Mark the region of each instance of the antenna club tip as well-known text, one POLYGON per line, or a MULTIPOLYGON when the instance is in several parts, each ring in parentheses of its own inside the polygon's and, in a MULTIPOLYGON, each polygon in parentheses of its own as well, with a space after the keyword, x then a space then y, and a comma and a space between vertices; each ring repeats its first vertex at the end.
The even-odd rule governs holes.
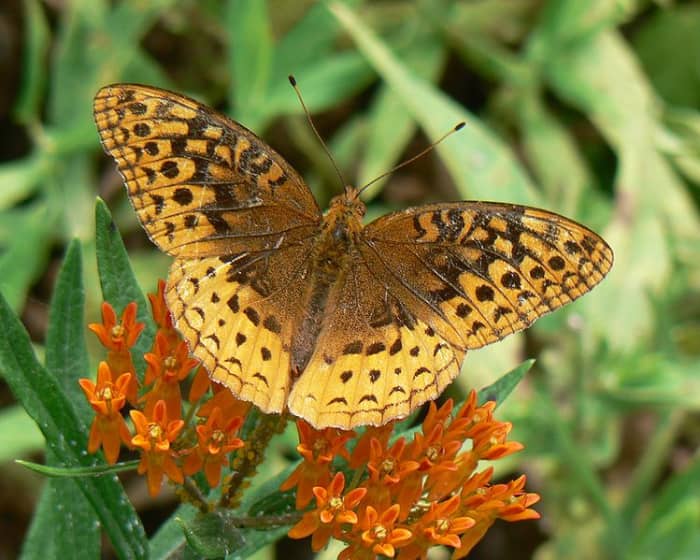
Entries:
POLYGON ((295 75, 290 74, 288 77, 288 79, 291 85, 294 87, 297 85, 297 82, 294 76, 295 75))
POLYGON ((454 127, 454 131, 458 131, 462 129, 466 124, 467 123, 463 121, 459 123, 454 127))

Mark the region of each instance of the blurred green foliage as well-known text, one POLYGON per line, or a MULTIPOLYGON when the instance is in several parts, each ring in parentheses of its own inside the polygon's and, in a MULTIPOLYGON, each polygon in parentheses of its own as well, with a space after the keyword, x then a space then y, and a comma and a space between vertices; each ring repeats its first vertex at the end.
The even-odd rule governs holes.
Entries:
MULTIPOLYGON (((69 380, 90 374, 82 334, 74 325, 96 320, 101 298, 94 254, 121 254, 103 207, 95 242, 94 199, 98 193, 107 200, 128 243, 132 266, 142 286, 152 292, 168 261, 145 243, 112 164, 98 157, 101 151, 91 115, 93 94, 106 83, 122 81, 146 83, 185 92, 221 108, 279 148, 289 146, 288 161, 303 171, 322 203, 340 190, 332 168, 305 123, 286 76, 294 74, 343 172, 356 184, 363 184, 416 151, 421 134, 433 140, 463 119, 468 126, 436 149, 445 170, 422 160, 368 190, 370 217, 411 202, 452 198, 497 200, 541 206, 579 220, 605 235, 617 255, 613 272, 592 294, 540 322, 529 332, 469 356, 452 393, 486 385, 526 356, 539 358, 534 372, 502 409, 527 449, 508 464, 530 473, 529 490, 541 493, 543 521, 526 535, 498 526, 475 553, 476 558, 519 557, 553 558, 700 559, 700 459, 697 452, 700 399, 700 64, 700 8, 693 2, 626 0, 520 0, 348 2, 79 0, 59 2, 22 1, 23 41, 12 116, 30 140, 22 156, 0 163, 0 290, 9 307, 3 310, 4 357, 0 371, 46 435, 54 424, 36 411, 64 405, 79 442, 83 414, 69 380), (32 341, 47 365, 37 362, 28 343, 15 363, 25 333, 9 311, 20 314, 42 297, 38 286, 56 284, 46 336, 32 341), (32 401, 43 391, 56 391, 58 402, 32 401), (69 245, 60 277, 54 279, 58 256, 69 245)), ((39 501, 23 557, 96 557, 99 549, 94 513, 103 508, 101 520, 120 556, 143 556, 143 528, 112 479, 99 482, 49 482, 39 501), (78 492, 102 494, 100 500, 76 500, 78 492), (80 546, 66 537, 80 530, 87 540, 80 546), (57 507, 72 508, 70 516, 57 513, 57 507)), ((43 445, 42 433, 29 429, 19 405, 8 405, 0 413, 0 456, 4 462, 43 445)), ((165 558, 185 544, 183 530, 171 516, 150 544, 152 556, 165 558)), ((47 462, 82 461, 73 446, 50 443, 47 462)), ((105 289, 116 297, 129 281, 114 270, 105 289)), ((268 479, 285 463, 279 450, 269 461, 268 479)), ((282 437, 279 449, 293 449, 293 434, 282 437)), ((191 546, 199 533, 183 520, 191 546)), ((279 534, 248 542, 252 551, 279 534)), ((264 548, 259 558, 274 558, 274 551, 264 548)))

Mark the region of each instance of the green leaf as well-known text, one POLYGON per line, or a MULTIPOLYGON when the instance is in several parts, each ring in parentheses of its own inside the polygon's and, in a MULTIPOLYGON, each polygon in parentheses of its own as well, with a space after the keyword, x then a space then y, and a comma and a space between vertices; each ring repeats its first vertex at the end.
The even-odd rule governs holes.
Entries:
POLYGON ((405 68, 380 39, 348 8, 340 2, 330 2, 331 10, 352 37, 358 48, 381 76, 393 89, 409 111, 431 139, 435 140, 450 130, 459 122, 466 121, 466 127, 436 148, 454 179, 462 197, 505 201, 532 204, 537 200, 536 192, 508 149, 475 118, 453 100, 405 68))
POLYGON ((45 68, 50 39, 50 29, 41 3, 36 0, 27 0, 23 1, 24 9, 24 55, 22 61, 22 72, 20 86, 14 109, 15 115, 19 121, 26 124, 39 118, 40 105, 46 78, 45 68))
POLYGON ((700 527, 700 503, 697 498, 700 493, 700 460, 696 457, 685 471, 677 474, 664 484, 655 501, 647 520, 637 533, 638 538, 631 548, 629 558, 694 558, 697 554, 698 525, 700 527))
POLYGON ((137 320, 146 324, 145 328, 132 350, 132 355, 137 372, 141 379, 145 366, 143 355, 150 350, 156 329, 147 304, 131 268, 126 250, 117 228, 106 205, 102 200, 98 199, 96 203, 96 253, 99 276, 104 300, 112 305, 119 316, 124 308, 131 302, 135 301, 137 305, 137 320))
POLYGON ((691 4, 680 4, 671 9, 656 10, 641 22, 640 28, 633 33, 633 43, 639 59, 656 89, 669 103, 691 107, 700 107, 700 69, 697 64, 700 47, 700 6, 691 4))
MULTIPOLYGON (((227 26, 230 30, 229 61, 234 84, 229 90, 233 96, 230 106, 235 108, 234 118, 245 122, 254 129, 259 128, 261 119, 260 115, 264 115, 273 48, 273 41, 269 23, 267 1, 261 0, 254 2, 242 0, 228 0, 226 12, 227 26)), ((282 81, 283 75, 275 78, 282 81)))
POLYGON ((246 543, 239 529, 227 522, 226 517, 220 513, 214 512, 197 516, 189 522, 182 521, 181 524, 188 544, 201 558, 223 558, 236 551, 240 551, 246 543))
POLYGON ((0 210, 12 207, 16 203, 32 195, 35 191, 41 180, 47 172, 47 160, 36 154, 32 154, 24 158, 4 163, 0 165, 0 185, 2 185, 2 189, 0 189, 0 210))
POLYGON ((46 339, 46 368, 56 379, 61 386, 63 392, 74 404, 83 422, 87 424, 94 414, 77 382, 81 377, 90 377, 88 356, 85 343, 84 290, 82 276, 81 246, 79 240, 73 240, 67 250, 54 289, 49 316, 49 321, 46 339))
POLYGON ((530 359, 523 362, 515 368, 504 375, 490 385, 479 390, 478 395, 478 401, 481 406, 488 401, 495 401, 499 407, 520 382, 535 363, 535 359, 530 359))
POLYGON ((22 460, 16 460, 15 462, 31 470, 52 478, 67 478, 96 477, 123 472, 135 470, 141 460, 117 463, 112 465, 106 464, 102 464, 84 467, 55 467, 44 465, 22 460))
MULTIPOLYGON (((0 370, 14 395, 39 426, 46 439, 47 445, 58 461, 67 466, 86 466, 95 464, 95 458, 87 455, 87 430, 80 420, 71 401, 64 395, 58 382, 39 363, 34 355, 28 335, 4 298, 0 297, 0 370)), ((82 478, 74 482, 93 507, 119 556, 123 558, 144 558, 146 554, 146 538, 141 522, 133 509, 116 477, 82 478)))
POLYGON ((242 560, 248 557, 265 546, 276 541, 287 532, 288 526, 254 529, 236 527, 236 515, 218 512, 199 515, 189 522, 181 522, 189 546, 202 558, 220 558, 224 557, 228 560, 242 560))
MULTIPOLYGON (((57 381, 66 397, 73 403, 83 425, 87 425, 93 414, 78 384, 78 378, 88 375, 88 360, 84 337, 84 293, 82 280, 81 244, 75 239, 69 246, 56 283, 51 305, 46 344, 46 366, 48 371, 57 381)), ((101 544, 99 522, 94 510, 74 480, 48 480, 42 492, 41 508, 32 522, 33 526, 39 526, 43 529, 30 532, 34 540, 24 551, 25 557, 32 557, 31 549, 40 550, 50 544, 49 549, 55 552, 57 559, 67 555, 87 559, 99 556, 101 544)), ((49 466, 35 465, 40 470, 62 470, 55 452, 48 450, 46 459, 49 466)))
MULTIPOLYGON (((316 112, 336 106, 344 100, 349 98, 368 85, 374 77, 374 73, 363 57, 355 51, 337 53, 322 58, 314 63, 294 69, 294 75, 304 96, 304 100, 310 112, 316 112)), ((269 115, 284 113, 297 114, 303 112, 300 104, 285 75, 284 78, 275 75, 271 80, 267 99, 269 115)))
POLYGON ((26 295, 32 283, 43 268, 48 252, 48 246, 55 221, 54 214, 44 204, 22 211, 25 219, 18 223, 18 228, 10 232, 1 231, 2 241, 6 248, 0 256, 0 269, 4 272, 0 278, 0 290, 13 309, 18 311, 24 305, 26 295))
MULTIPOLYGON (((416 125, 414 118, 406 109, 405 104, 390 86, 383 84, 377 93, 370 108, 367 126, 368 137, 364 144, 363 156, 357 174, 357 187, 361 186, 390 170, 394 166, 415 133, 416 125)), ((401 59, 418 76, 432 83, 437 79, 443 68, 447 53, 445 47, 434 34, 419 30, 418 37, 415 30, 408 28, 404 34, 411 36, 412 40, 409 47, 401 51, 401 59)), ((368 199, 380 191, 385 180, 380 180, 363 193, 363 197, 368 199)))

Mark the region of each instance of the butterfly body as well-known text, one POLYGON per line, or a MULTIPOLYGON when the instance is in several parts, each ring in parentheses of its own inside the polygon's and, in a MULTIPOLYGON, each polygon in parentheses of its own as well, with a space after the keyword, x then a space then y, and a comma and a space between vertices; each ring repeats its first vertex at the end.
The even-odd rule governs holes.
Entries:
POLYGON ((345 273, 351 266, 352 258, 356 256, 365 208, 357 195, 357 190, 347 186, 345 194, 333 198, 314 238, 308 260, 308 268, 304 274, 310 279, 302 298, 301 315, 296 322, 297 327, 292 337, 291 355, 292 359, 292 375, 296 378, 303 372, 314 350, 322 325, 324 314, 333 291, 344 284, 346 277, 345 273))
POLYGON ((363 226, 364 206, 352 186, 333 199, 325 216, 301 178, 283 158, 243 126, 184 96, 147 86, 118 84, 100 89, 95 99, 95 118, 105 151, 116 159, 135 210, 152 241, 175 258, 169 273, 166 299, 177 326, 212 378, 268 413, 288 410, 318 427, 376 425, 407 415, 423 402, 437 397, 459 372, 466 351, 487 345, 528 326, 537 318, 583 295, 601 281, 612 265, 612 251, 600 237, 580 224, 544 210, 502 203, 462 202, 431 204, 388 214, 363 226))

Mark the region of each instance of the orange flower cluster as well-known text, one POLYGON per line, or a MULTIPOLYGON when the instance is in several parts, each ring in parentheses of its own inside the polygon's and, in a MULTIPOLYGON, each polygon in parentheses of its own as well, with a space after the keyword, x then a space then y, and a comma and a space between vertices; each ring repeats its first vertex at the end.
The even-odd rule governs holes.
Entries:
POLYGON ((158 328, 151 351, 143 356, 147 364, 143 386, 139 385, 132 358, 131 351, 144 327, 136 318, 137 305, 133 302, 126 306, 119 322, 112 306, 105 302, 102 306, 102 323, 89 325, 107 351, 107 359, 99 364, 96 383, 88 379, 81 379, 79 383, 96 414, 90 430, 88 451, 94 453, 101 447, 108 463, 113 464, 118 460, 121 445, 137 450, 141 457, 138 472, 147 476, 149 492, 154 496, 159 493, 164 475, 177 484, 184 483, 184 476, 203 471, 209 485, 213 487, 219 484, 223 467, 229 464, 231 451, 243 447, 243 441, 236 436, 248 407, 219 386, 211 385, 205 370, 190 355, 186 344, 174 328, 164 300, 165 283, 160 280, 157 293, 149 295, 154 320, 158 328), (182 416, 182 402, 181 383, 190 377, 195 368, 188 399, 200 421, 193 429, 188 429, 182 416), (134 428, 134 434, 130 430, 121 412, 128 403, 132 407, 129 412, 134 428), (211 387, 214 395, 204 400, 211 387))
MULTIPOLYGON (((432 402, 425 420, 410 440, 403 436, 391 441, 394 424, 366 428, 361 434, 332 428, 318 430, 298 419, 299 450, 303 460, 281 486, 281 491, 296 489, 296 509, 303 512, 300 521, 288 531, 291 538, 310 537, 313 550, 321 550, 333 537, 347 544, 339 559, 373 559, 379 555, 402 560, 425 558, 432 546, 445 545, 454 549, 453 558, 464 558, 497 519, 517 521, 540 517, 531 507, 540 497, 524 491, 525 476, 505 484, 492 484, 493 467, 478 470, 482 461, 495 460, 521 450, 522 444, 506 441, 512 425, 493 420, 494 402, 479 406, 474 391, 456 414, 451 399, 439 408, 432 402)), ((223 469, 232 465, 232 452, 238 450, 238 466, 242 457, 250 458, 249 447, 237 436, 250 407, 222 386, 211 383, 203 367, 189 353, 186 344, 174 327, 164 299, 165 283, 160 280, 157 293, 148 295, 157 329, 151 350, 144 355, 146 370, 140 385, 131 352, 145 326, 136 320, 136 303, 128 304, 119 318, 108 302, 102 305, 102 323, 89 325, 107 351, 107 359, 99 364, 96 382, 82 378, 79 383, 96 414, 90 430, 88 450, 93 453, 102 448, 109 464, 116 463, 122 445, 140 454, 139 473, 146 474, 150 495, 158 494, 164 477, 182 486, 186 477, 202 472, 211 488, 220 484, 223 469), (187 405, 183 405, 182 385, 188 386, 187 405), (128 407, 132 429, 123 414, 128 407)), ((229 492, 237 487, 233 481, 240 471, 227 481, 229 492)))
POLYGON ((303 511, 315 497, 315 508, 305 512, 301 520, 288 533, 293 538, 312 536, 312 548, 316 551, 326 546, 331 536, 348 544, 339 559, 373 559, 378 555, 401 559, 426 558, 428 549, 436 544, 454 548, 453 558, 464 558, 496 520, 515 521, 540 518, 530 507, 540 499, 538 495, 524 492, 525 475, 507 484, 490 484, 494 468, 478 471, 479 461, 499 459, 522 449, 521 443, 505 441, 512 425, 492 419, 495 403, 490 402, 478 407, 476 393, 472 392, 460 410, 453 415, 453 404, 450 399, 439 409, 432 403, 420 430, 409 443, 403 436, 390 444, 393 425, 366 428, 351 452, 346 445, 355 438, 355 433, 334 429, 316 430, 301 420, 297 421, 300 443, 297 449, 304 459, 280 488, 285 491, 296 487, 296 508, 303 511), (352 482, 347 486, 346 479, 350 474, 352 482))

